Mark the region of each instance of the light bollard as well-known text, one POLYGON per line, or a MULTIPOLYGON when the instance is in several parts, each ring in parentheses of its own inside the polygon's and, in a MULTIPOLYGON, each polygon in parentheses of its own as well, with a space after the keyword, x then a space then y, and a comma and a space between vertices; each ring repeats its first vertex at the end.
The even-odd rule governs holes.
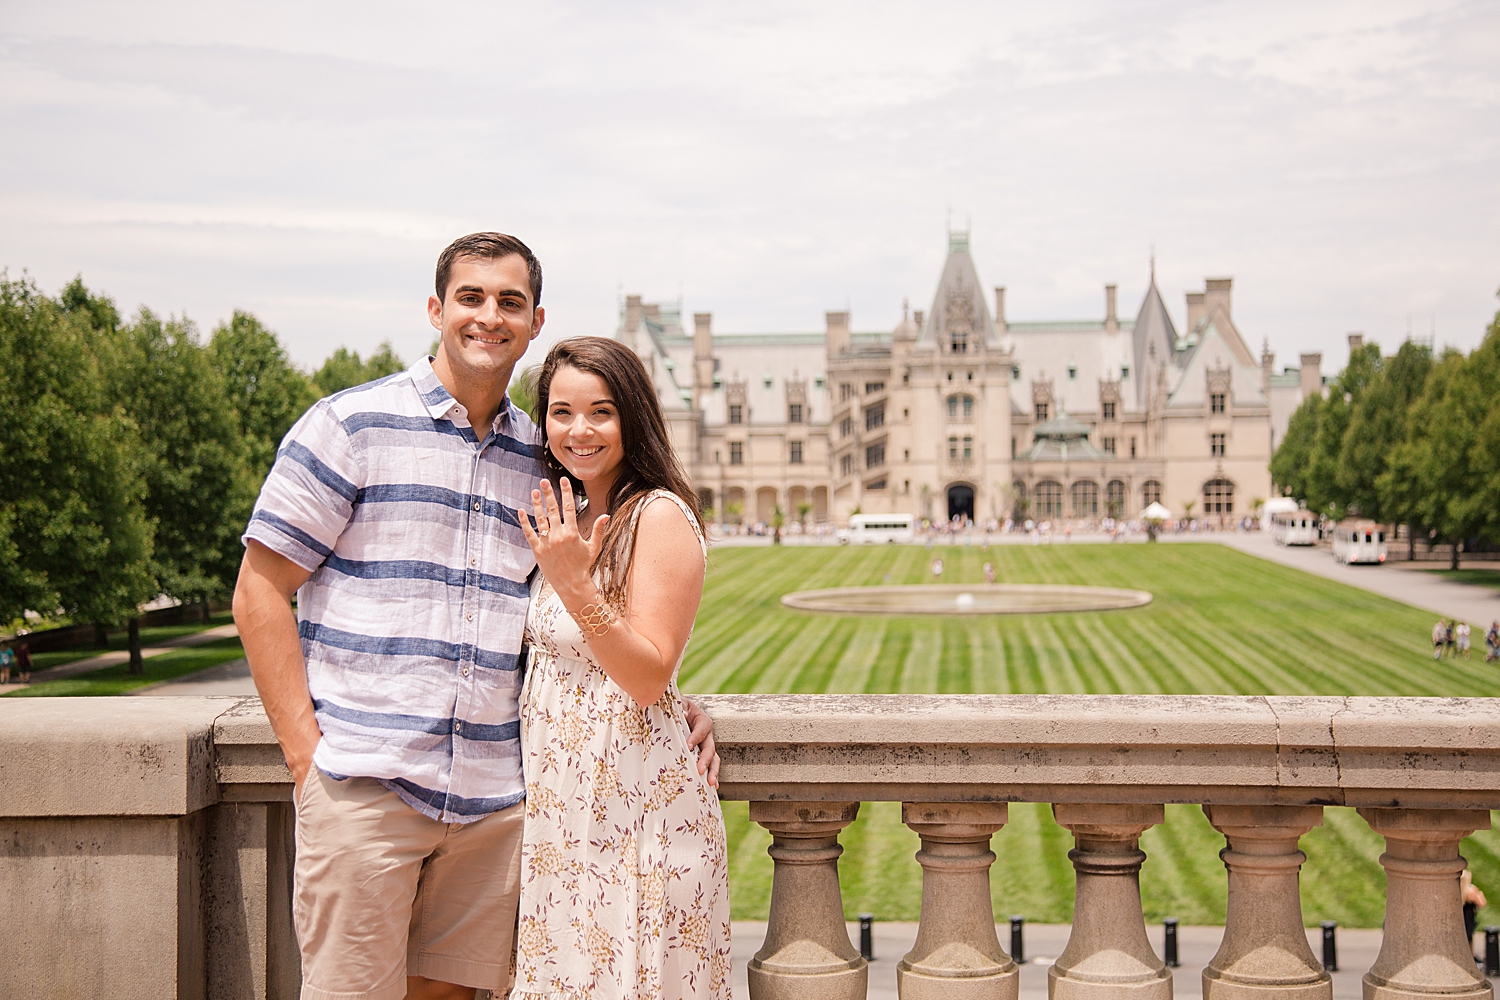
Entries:
POLYGON ((1322 933, 1322 960, 1324 969, 1329 972, 1338 972, 1336 933, 1338 922, 1331 920, 1326 920, 1321 923, 1322 933))
POLYGON ((1010 919, 1010 952, 1012 960, 1019 965, 1025 963, 1024 950, 1024 928, 1025 918, 1021 915, 1013 915, 1010 919))

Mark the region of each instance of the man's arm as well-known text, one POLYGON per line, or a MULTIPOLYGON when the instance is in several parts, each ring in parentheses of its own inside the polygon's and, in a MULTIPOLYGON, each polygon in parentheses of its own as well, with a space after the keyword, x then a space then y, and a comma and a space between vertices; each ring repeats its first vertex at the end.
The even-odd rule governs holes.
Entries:
POLYGON ((307 683, 306 668, 292 602, 297 591, 312 573, 254 540, 248 540, 233 599, 233 612, 255 685, 294 780, 295 794, 299 795, 321 737, 307 683))

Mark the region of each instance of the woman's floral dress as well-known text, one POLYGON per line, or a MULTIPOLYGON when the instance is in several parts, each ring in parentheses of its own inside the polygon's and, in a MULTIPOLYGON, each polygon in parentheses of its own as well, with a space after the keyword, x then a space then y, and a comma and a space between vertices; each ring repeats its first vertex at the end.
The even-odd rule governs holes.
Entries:
MULTIPOLYGON (((531 605, 525 634, 534 651, 521 701, 521 742, 527 790, 516 978, 512 997, 554 1000, 730 998, 730 920, 725 832, 716 794, 698 770, 674 677, 657 703, 641 709, 592 659, 584 635, 551 588, 543 584, 531 605)), ((678 504, 697 530, 697 522, 677 496, 662 490, 636 507, 632 534, 642 508, 662 498, 678 504)))

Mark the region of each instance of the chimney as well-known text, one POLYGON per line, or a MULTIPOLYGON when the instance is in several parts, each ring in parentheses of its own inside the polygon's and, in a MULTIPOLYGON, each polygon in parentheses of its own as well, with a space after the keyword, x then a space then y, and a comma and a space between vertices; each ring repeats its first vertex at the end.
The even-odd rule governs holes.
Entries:
POLYGON ((1214 309, 1221 306, 1225 314, 1232 319, 1231 304, 1231 296, 1232 278, 1206 279, 1205 287, 1204 308, 1205 314, 1211 314, 1214 309))
POLYGON ((1263 341, 1263 347, 1261 356, 1262 386, 1263 393, 1269 401, 1271 376, 1274 372, 1274 353, 1269 350, 1268 338, 1263 341))
POLYGON ((1184 332, 1189 334, 1194 332, 1205 311, 1205 292, 1190 292, 1186 294, 1187 312, 1187 318, 1186 327, 1184 332))
MULTIPOLYGON (((1004 286, 998 286, 994 288, 995 298, 995 323, 998 335, 1003 336, 1007 333, 1007 325, 1005 307, 1005 294, 1006 290, 1004 286)), ((917 322, 920 324, 920 317, 917 322)))
POLYGON ((1305 353, 1300 355, 1300 370, 1301 392, 1303 400, 1314 394, 1322 394, 1322 380, 1320 368, 1321 362, 1321 353, 1305 353))
POLYGON ((913 321, 920 333, 924 326, 924 322, 925 314, 923 310, 913 310, 913 321))
POLYGON ((633 333, 640 324, 643 314, 642 295, 627 295, 623 329, 627 333, 633 333))
POLYGON ((714 364, 712 353, 711 312, 694 313, 694 376, 693 389, 695 409, 701 412, 706 409, 708 396, 712 392, 714 364))
POLYGON ((850 346, 850 334, 849 313, 845 311, 825 312, 826 328, 826 349, 829 357, 835 357, 848 351, 850 346))
POLYGON ((1105 284, 1106 310, 1105 325, 1107 333, 1114 334, 1118 332, 1117 309, 1117 284, 1105 284))
POLYGON ((694 353, 697 358, 708 357, 712 356, 711 312, 695 312, 693 316, 694 320, 694 353))
POLYGON ((1363 343, 1363 337, 1362 332, 1352 332, 1347 335, 1348 344, 1351 355, 1362 347, 1363 343))

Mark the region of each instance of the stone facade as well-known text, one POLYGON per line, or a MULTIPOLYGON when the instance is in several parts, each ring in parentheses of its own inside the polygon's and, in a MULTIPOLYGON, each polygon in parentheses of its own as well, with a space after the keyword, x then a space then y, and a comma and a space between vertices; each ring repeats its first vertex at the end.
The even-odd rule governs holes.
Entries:
POLYGON ((948 253, 929 309, 905 312, 890 332, 854 332, 847 312, 827 312, 824 332, 715 334, 710 313, 696 313, 689 333, 679 307, 626 298, 615 337, 633 346, 653 375, 684 467, 719 520, 768 521, 778 505, 790 520, 845 521, 852 511, 907 513, 936 521, 955 516, 1000 520, 1018 511, 1039 519, 1131 517, 1155 499, 1182 514, 1243 516, 1255 499, 1272 496, 1268 463, 1292 413, 1308 393, 1321 390, 1320 355, 1302 355, 1301 366, 1278 373, 1268 349, 1256 358, 1231 316, 1231 278, 1207 279, 1204 290, 1187 293, 1187 328, 1179 334, 1167 312, 1153 275, 1134 321, 1117 317, 1115 285, 1106 285, 1103 319, 1059 322, 1010 322, 1002 286, 985 295, 964 233, 950 233, 948 253))

